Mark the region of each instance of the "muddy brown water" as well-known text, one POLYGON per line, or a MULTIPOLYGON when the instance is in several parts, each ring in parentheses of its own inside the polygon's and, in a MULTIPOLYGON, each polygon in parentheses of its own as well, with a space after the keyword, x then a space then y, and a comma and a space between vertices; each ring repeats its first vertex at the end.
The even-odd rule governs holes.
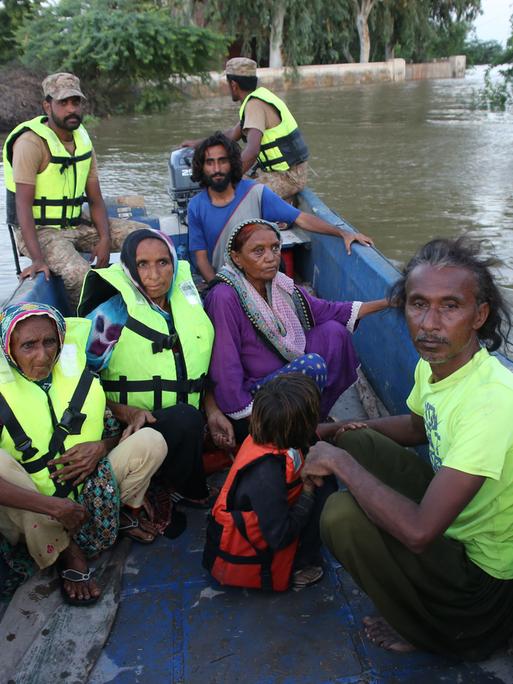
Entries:
MULTIPOLYGON (((285 97, 303 130, 311 151, 309 184, 327 204, 361 231, 371 235, 382 252, 397 264, 403 263, 420 244, 435 236, 454 236, 466 232, 483 240, 483 249, 502 260, 497 271, 503 285, 513 288, 513 113, 493 113, 471 110, 471 91, 482 83, 483 69, 468 71, 465 80, 450 80, 378 84, 316 91, 296 91, 287 93, 285 97)), ((187 100, 173 105, 167 113, 148 116, 117 116, 89 128, 98 157, 104 196, 133 193, 144 195, 149 209, 155 214, 170 214, 168 161, 170 150, 186 137, 195 137, 232 124, 237 117, 237 106, 227 98, 215 98, 205 101, 187 100)), ((0 234, 0 295, 5 297, 15 282, 9 241, 6 231, 0 234)), ((4 186, 0 177, 0 223, 5 224, 4 186)))

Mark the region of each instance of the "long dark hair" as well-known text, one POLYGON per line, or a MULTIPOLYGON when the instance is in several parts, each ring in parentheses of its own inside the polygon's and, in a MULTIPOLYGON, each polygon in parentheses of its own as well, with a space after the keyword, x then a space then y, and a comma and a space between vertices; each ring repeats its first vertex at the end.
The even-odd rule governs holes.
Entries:
POLYGON ((477 304, 487 303, 489 307, 489 314, 485 322, 477 332, 477 336, 484 344, 489 351, 494 351, 500 348, 503 343, 507 349, 510 344, 508 340, 512 325, 511 316, 505 301, 493 277, 490 268, 498 263, 495 259, 479 257, 479 246, 471 243, 467 238, 461 237, 455 240, 445 239, 434 239, 420 248, 404 269, 401 278, 395 283, 388 298, 404 311, 406 300, 406 286, 409 276, 417 266, 425 264, 438 268, 449 267, 456 267, 465 268, 473 274, 476 282, 476 289, 475 293, 477 304))
POLYGON ((206 187, 203 171, 203 167, 205 160, 206 149, 220 144, 225 148, 230 164, 231 169, 230 173, 232 182, 236 184, 241 180, 243 175, 242 166, 241 153, 239 145, 227 137, 221 131, 217 131, 202 141, 195 150, 192 161, 192 181, 197 182, 203 187, 206 187))
POLYGON ((320 392, 315 382, 311 378, 300 373, 282 374, 267 383, 255 395, 250 422, 250 433, 256 444, 271 444, 280 449, 297 448, 306 450, 310 444, 319 420, 320 392))

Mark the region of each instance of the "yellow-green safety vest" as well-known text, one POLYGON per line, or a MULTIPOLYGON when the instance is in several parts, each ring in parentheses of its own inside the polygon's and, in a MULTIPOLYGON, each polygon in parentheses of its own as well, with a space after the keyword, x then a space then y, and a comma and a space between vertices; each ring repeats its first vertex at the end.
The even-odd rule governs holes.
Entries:
POLYGON ((281 121, 278 125, 270 129, 265 130, 261 139, 260 150, 257 158, 259 165, 266 171, 287 171, 292 166, 308 160, 308 149, 296 121, 285 103, 267 88, 260 87, 247 95, 241 105, 239 113, 241 129, 244 130, 245 110, 248 101, 252 98, 259 99, 271 105, 278 111, 281 121))
POLYGON ((214 336, 213 326, 203 308, 202 303, 191 276, 189 262, 179 261, 170 301, 173 323, 169 324, 163 316, 150 306, 147 300, 124 273, 119 263, 108 268, 89 271, 84 282, 79 309, 80 315, 85 315, 114 294, 120 293, 128 310, 128 319, 114 348, 107 367, 100 372, 102 384, 108 399, 115 402, 152 411, 173 406, 178 402, 187 403, 199 408, 200 401, 210 360, 214 336))
POLYGON ((53 130, 46 125, 47 117, 40 116, 18 125, 9 135, 4 145, 3 156, 5 179, 7 194, 8 223, 18 224, 15 208, 15 185, 12 166, 14 142, 25 132, 31 130, 47 142, 51 155, 49 165, 36 177, 35 194, 32 210, 37 227, 51 227, 57 229, 72 227, 81 224, 81 206, 86 200, 85 189, 91 163, 92 144, 86 129, 81 125, 73 133, 75 145, 75 153, 71 156, 53 130))
POLYGON ((103 431, 105 404, 105 396, 98 379, 87 369, 85 350, 91 322, 84 319, 72 318, 66 320, 66 335, 59 358, 52 371, 51 388, 46 392, 36 383, 27 379, 15 369, 10 367, 4 357, 0 362, 0 419, 3 425, 0 437, 0 447, 9 453, 27 470, 39 492, 45 495, 69 496, 73 499, 82 486, 73 489, 71 482, 61 484, 49 478, 52 471, 59 470, 59 466, 48 468, 46 462, 73 446, 84 442, 101 440, 103 431), (54 443, 61 444, 55 454, 54 443))

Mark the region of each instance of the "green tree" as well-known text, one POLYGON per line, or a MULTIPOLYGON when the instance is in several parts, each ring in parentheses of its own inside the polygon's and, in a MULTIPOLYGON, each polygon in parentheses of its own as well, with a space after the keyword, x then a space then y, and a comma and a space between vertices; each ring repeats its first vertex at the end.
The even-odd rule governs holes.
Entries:
POLYGON ((489 64, 497 64, 503 62, 504 50, 500 43, 494 40, 484 41, 473 38, 465 43, 464 52, 467 56, 467 66, 489 64))
POLYGON ((0 25, 2 29, 0 33, 0 64, 8 62, 18 57, 19 54, 15 36, 17 30, 24 20, 31 16, 34 11, 40 6, 40 0, 3 0, 0 4, 0 25))
POLYGON ((349 49, 353 49, 356 36, 352 4, 352 0, 334 0, 328 3, 323 0, 310 0, 307 4, 300 0, 232 0, 228 3, 224 0, 209 0, 205 7, 206 14, 209 24, 226 33, 233 35, 242 54, 255 56, 260 65, 278 66, 282 64, 293 66, 304 64, 347 61, 354 61, 349 49))
POLYGON ((178 80, 190 74, 205 74, 208 69, 219 67, 228 39, 208 29, 179 25, 167 7, 161 7, 160 3, 138 2, 134 0, 62 0, 57 4, 42 8, 18 30, 17 41, 24 49, 22 60, 27 64, 43 63, 48 72, 62 70, 79 74, 99 110, 113 111, 133 106, 139 110, 161 108, 168 103, 172 88, 170 79, 178 80))
POLYGON ((481 0, 385 0, 377 6, 371 18, 371 39, 374 46, 373 59, 388 59, 394 56, 400 56, 408 61, 419 62, 462 52, 472 22, 480 11, 481 0))

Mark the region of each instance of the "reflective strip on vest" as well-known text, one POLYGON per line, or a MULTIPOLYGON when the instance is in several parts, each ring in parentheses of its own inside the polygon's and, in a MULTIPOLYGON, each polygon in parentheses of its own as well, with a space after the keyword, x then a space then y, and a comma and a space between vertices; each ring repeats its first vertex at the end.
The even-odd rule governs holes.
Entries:
POLYGON ((291 167, 308 159, 308 149, 296 121, 285 103, 267 88, 261 87, 248 94, 241 105, 239 113, 241 129, 244 130, 245 109, 248 102, 252 97, 272 105, 279 113, 281 120, 277 126, 265 130, 261 139, 258 163, 266 171, 287 171, 291 167))
POLYGON ((35 117, 34 119, 21 123, 9 134, 3 149, 3 158, 8 210, 9 208, 8 223, 19 224, 15 211, 15 185, 12 166, 14 142, 29 129, 47 142, 51 157, 48 166, 36 176, 35 194, 32 210, 37 227, 49 227, 60 229, 80 225, 82 205, 86 200, 85 189, 91 164, 92 144, 85 128, 81 125, 73 133, 75 152, 72 156, 66 149, 53 130, 44 124, 48 117, 35 117))

